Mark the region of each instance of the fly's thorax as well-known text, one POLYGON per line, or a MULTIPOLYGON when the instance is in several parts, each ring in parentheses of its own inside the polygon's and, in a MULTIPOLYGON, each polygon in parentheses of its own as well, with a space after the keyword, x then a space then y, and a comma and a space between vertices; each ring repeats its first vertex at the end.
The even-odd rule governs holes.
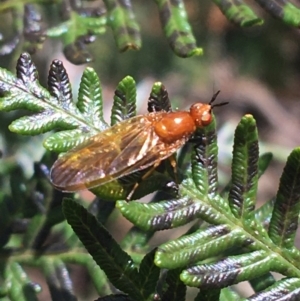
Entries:
POLYGON ((196 128, 194 121, 189 113, 190 112, 170 112, 172 113, 167 113, 163 115, 161 119, 154 124, 154 128, 155 132, 159 137, 162 140, 167 143, 172 143, 179 139, 185 139, 193 134, 196 128))

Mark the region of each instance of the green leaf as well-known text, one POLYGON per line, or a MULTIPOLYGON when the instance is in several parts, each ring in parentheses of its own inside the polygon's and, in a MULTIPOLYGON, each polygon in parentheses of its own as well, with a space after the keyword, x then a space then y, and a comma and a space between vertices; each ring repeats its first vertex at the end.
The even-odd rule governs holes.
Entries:
POLYGON ((140 30, 135 18, 130 1, 120 0, 103 0, 106 6, 108 11, 108 25, 112 28, 119 51, 125 51, 129 49, 137 50, 141 47, 141 43, 140 30))
POLYGON ((220 301, 240 301, 241 298, 239 297, 238 293, 233 290, 233 289, 229 287, 230 288, 223 288, 221 291, 220 297, 220 301))
POLYGON ((300 9, 292 3, 290 2, 286 2, 283 6, 283 18, 282 18, 286 24, 296 27, 299 27, 300 23, 300 9))
POLYGON ((260 298, 257 300, 268 300, 272 301, 285 300, 298 300, 300 297, 300 279, 298 278, 285 278, 278 281, 277 282, 262 293, 255 295, 254 295, 249 299, 243 299, 243 301, 252 300, 250 299, 255 300, 255 298, 260 298))
POLYGON ((258 177, 260 178, 261 175, 264 174, 264 173, 268 167, 270 163, 273 158, 273 154, 269 152, 263 154, 259 157, 258 166, 258 177))
POLYGON ((47 283, 49 288, 52 299, 53 300, 76 301, 77 299, 74 294, 72 282, 69 272, 66 266, 62 261, 58 259, 44 258, 41 266, 46 278, 47 283))
POLYGON ((299 27, 300 23, 300 9, 293 4, 293 3, 286 1, 279 1, 271 0, 267 1, 263 0, 256 0, 265 10, 275 17, 280 19, 290 26, 299 27))
POLYGON ((64 67, 62 62, 58 60, 54 60, 51 65, 49 72, 48 79, 48 89, 51 95, 56 98, 58 104, 62 105, 62 107, 65 107, 69 109, 75 108, 75 107, 72 101, 72 95, 71 84, 70 84, 68 75, 64 67))
MULTIPOLYGON (((42 229, 46 222, 46 216, 42 214, 38 214, 40 215, 35 215, 30 221, 28 228, 23 238, 23 241, 24 247, 28 249, 33 248, 35 247, 36 241, 37 236, 40 234, 42 229)), ((45 236, 47 235, 42 235, 45 236)))
POLYGON ((117 123, 135 116, 136 114, 136 84, 133 78, 127 75, 118 85, 115 92, 114 101, 112 109, 111 120, 111 127, 117 123))
POLYGON ((248 217, 252 216, 255 207, 258 178, 258 159, 259 155, 258 146, 258 139, 255 119, 250 115, 244 115, 235 132, 232 166, 232 186, 228 198, 231 209, 235 217, 244 219, 246 221, 248 217))
POLYGON ((67 130, 55 133, 45 139, 43 145, 46 149, 57 152, 65 152, 85 142, 88 138, 92 136, 92 132, 82 134, 84 132, 80 129, 75 129, 73 130, 67 130))
POLYGON ((146 204, 135 202, 117 201, 116 206, 126 218, 140 228, 146 231, 150 231, 168 229, 176 227, 183 225, 197 217, 198 208, 202 205, 187 197, 183 198, 165 201, 162 201, 158 203, 150 203, 146 204))
POLYGON ((155 262, 160 268, 171 268, 184 267, 192 264, 198 261, 203 260, 209 257, 216 256, 226 250, 234 246, 237 247, 242 245, 246 238, 242 230, 236 229, 232 231, 225 226, 214 226, 203 230, 199 230, 194 233, 179 238, 161 245, 156 253, 155 262))
POLYGON ((172 111, 171 104, 169 98, 168 93, 164 85, 160 82, 157 82, 153 84, 148 102, 148 112, 157 112, 163 110, 167 112, 171 112, 172 111))
POLYGON ((0 69, 0 80, 1 84, 0 89, 3 95, 0 99, 0 110, 8 111, 25 108, 36 113, 16 120, 9 126, 10 130, 21 134, 32 135, 43 133, 55 129, 71 130, 69 131, 59 132, 48 138, 45 142, 45 147, 50 150, 60 151, 65 151, 81 143, 90 136, 95 134, 107 127, 102 118, 102 104, 100 83, 94 71, 90 67, 86 70, 83 76, 79 96, 78 107, 73 103, 70 83, 65 69, 60 61, 54 60, 51 65, 48 78, 48 86, 50 93, 38 84, 37 79, 38 75, 36 69, 28 53, 23 53, 18 60, 17 71, 17 78, 4 69, 0 69))
POLYGON ((6 282, 9 287, 8 294, 10 300, 15 301, 38 301, 36 294, 41 291, 41 288, 30 280, 28 276, 20 265, 16 262, 11 262, 7 264, 5 273, 6 275, 6 282))
POLYGON ((139 279, 137 270, 134 263, 129 255, 122 250, 117 243, 102 225, 97 221, 95 217, 91 214, 83 207, 71 199, 65 199, 63 203, 63 211, 68 222, 71 226, 95 261, 105 272, 111 283, 124 292, 128 293, 132 298, 136 298, 142 301, 142 296, 137 284, 139 279))
POLYGON ((222 288, 248 279, 253 275, 259 276, 263 275, 270 270, 273 270, 276 265, 276 256, 267 256, 266 251, 256 251, 251 253, 235 256, 231 256, 215 263, 209 264, 205 264, 194 266, 183 271, 181 275, 181 279, 187 286, 200 287, 205 289, 214 288, 222 288))
MULTIPOLYGON (((94 35, 99 35, 105 33, 106 29, 107 18, 105 14, 99 10, 93 14, 83 13, 80 14, 74 10, 69 6, 63 16, 69 18, 64 22, 47 30, 46 33, 48 37, 61 37, 64 45, 64 53, 69 61, 76 65, 83 64, 92 61, 92 57, 90 53, 87 49, 85 45, 92 42, 95 39, 90 37, 94 35)), ((67 4, 64 6, 68 6, 67 4)))
POLYGON ((175 53, 177 55, 181 57, 188 57, 196 55, 202 55, 203 53, 202 48, 197 48, 195 39, 192 32, 191 27, 188 21, 187 14, 182 0, 173 1, 161 0, 155 0, 158 6, 161 23, 163 27, 166 38, 167 37, 170 46, 175 53))
POLYGON ((213 122, 207 126, 201 129, 198 129, 194 137, 195 143, 191 158, 192 162, 192 175, 196 186, 200 193, 201 197, 207 197, 208 195, 212 197, 217 194, 218 184, 217 164, 218 162, 218 150, 216 132, 216 125, 215 118, 213 118, 213 122))
POLYGON ((246 4, 245 4, 243 0, 236 1, 232 0, 213 0, 215 3, 221 10, 229 20, 238 25, 243 27, 247 27, 255 25, 261 25, 263 24, 263 20, 257 17, 257 16, 253 10, 246 4))
POLYGON ((202 219, 208 223, 221 225, 224 224, 228 224, 228 218, 232 220, 232 215, 231 215, 227 200, 223 199, 219 195, 215 195, 212 199, 208 196, 210 195, 202 196, 199 194, 199 190, 195 187, 193 179, 187 178, 182 183, 180 186, 180 191, 181 195, 193 200, 192 204, 194 204, 195 208, 192 206, 187 212, 186 221, 192 221, 191 217, 195 216, 202 219))
POLYGON ((126 189, 124 187, 119 181, 120 180, 115 180, 103 185, 101 185, 95 188, 91 189, 91 192, 98 196, 107 201, 114 201, 122 199, 126 199, 126 197, 128 193, 126 189))
POLYGON ((289 249, 294 246, 296 231, 297 231, 300 206, 300 148, 295 148, 288 158, 287 162, 280 180, 279 189, 277 193, 272 216, 269 227, 269 235, 273 242, 279 247, 289 249))
POLYGON ((178 198, 156 203, 143 204, 134 202, 129 203, 120 201, 117 202, 116 207, 119 208, 123 215, 141 229, 153 231, 172 228, 180 226, 200 217, 206 221, 213 224, 219 224, 228 223, 229 216, 225 214, 229 210, 227 202, 218 196, 216 196, 212 199, 208 198, 207 196, 202 198, 191 179, 185 179, 179 187, 178 198))
POLYGON ((26 109, 34 111, 42 110, 44 108, 42 102, 33 94, 34 89, 38 94, 37 96, 43 97, 44 96, 50 98, 50 95, 48 91, 44 90, 36 83, 36 79, 37 75, 35 65, 34 67, 32 63, 29 55, 25 53, 26 54, 22 54, 18 62, 19 67, 17 70, 18 78, 8 71, 4 69, 0 68, 0 83, 1 81, 0 89, 2 93, 0 100, 0 110, 7 111, 18 109, 26 109), (28 90, 29 93, 23 92, 28 90))
POLYGON ((91 119, 94 126, 100 131, 102 131, 108 127, 103 117, 103 104, 101 84, 96 72, 95 72, 93 68, 89 67, 84 70, 83 76, 82 74, 78 95, 78 99, 77 106, 80 111, 86 118, 91 119))
POLYGON ((145 232, 138 228, 134 226, 127 233, 125 237, 120 244, 122 248, 123 249, 130 254, 134 261, 134 262, 139 263, 143 260, 144 256, 145 253, 148 252, 149 248, 149 241, 153 236, 154 232, 150 231, 145 232))
POLYGON ((259 292, 264 290, 275 283, 276 281, 274 277, 271 273, 267 273, 263 275, 250 280, 250 283, 255 292, 259 292))

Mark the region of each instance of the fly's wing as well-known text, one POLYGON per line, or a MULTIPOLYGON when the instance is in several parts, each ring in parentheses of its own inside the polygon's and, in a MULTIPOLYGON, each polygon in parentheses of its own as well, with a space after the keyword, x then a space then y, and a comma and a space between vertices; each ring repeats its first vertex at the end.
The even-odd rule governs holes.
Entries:
POLYGON ((149 148, 152 148, 156 142, 153 138, 153 129, 152 122, 145 116, 136 116, 136 117, 126 120, 92 137, 86 142, 74 149, 68 152, 56 161, 51 170, 50 178, 54 186, 64 191, 76 191, 84 189, 91 188, 110 181, 132 172, 126 172, 130 166, 134 164, 146 155, 149 148))
MULTIPOLYGON (((179 149, 189 138, 189 136, 186 136, 171 143, 166 143, 161 140, 156 134, 153 126, 143 130, 147 131, 147 136, 142 134, 139 135, 134 138, 111 163, 109 171, 111 174, 110 178, 106 182, 116 179, 123 176, 128 175, 137 171, 142 170, 155 164, 155 163, 159 163, 163 160, 169 157, 179 149), (121 166, 126 158, 130 158, 127 165, 123 170, 116 167, 121 166), (141 143, 143 140, 143 144, 141 143)), ((91 188, 100 184, 99 183, 87 188, 91 188)))
POLYGON ((164 142, 157 136, 152 128, 151 134, 153 137, 153 141, 155 141, 155 145, 150 146, 148 149, 146 154, 138 161, 134 164, 130 166, 128 166, 124 172, 126 173, 124 174, 130 174, 135 172, 139 170, 141 170, 160 162, 165 159, 169 157, 179 149, 187 141, 189 137, 184 137, 175 141, 176 142, 170 143, 166 143, 164 142))

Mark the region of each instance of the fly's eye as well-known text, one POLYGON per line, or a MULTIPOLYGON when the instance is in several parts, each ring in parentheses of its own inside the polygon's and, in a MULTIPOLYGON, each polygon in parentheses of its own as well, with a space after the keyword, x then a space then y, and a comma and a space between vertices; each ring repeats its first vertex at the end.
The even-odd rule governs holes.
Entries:
POLYGON ((190 109, 190 114, 194 121, 196 126, 199 127, 207 126, 207 125, 211 123, 212 119, 211 111, 211 107, 209 104, 195 103, 190 109))
POLYGON ((202 126, 206 126, 210 124, 212 121, 212 117, 211 110, 204 112, 201 118, 201 122, 202 126))

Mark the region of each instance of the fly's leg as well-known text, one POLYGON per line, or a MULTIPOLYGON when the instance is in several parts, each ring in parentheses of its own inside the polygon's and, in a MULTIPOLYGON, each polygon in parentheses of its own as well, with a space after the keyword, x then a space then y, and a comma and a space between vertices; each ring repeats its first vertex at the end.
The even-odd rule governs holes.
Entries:
POLYGON ((127 196, 126 199, 127 203, 131 199, 134 193, 138 187, 141 182, 151 175, 154 171, 159 165, 161 162, 162 161, 158 161, 136 182, 132 189, 127 196))
MULTIPOLYGON (((177 166, 176 155, 174 152, 168 159, 170 162, 170 164, 173 169, 175 181, 171 181, 166 184, 167 188, 172 189, 177 192, 178 190, 178 186, 179 182, 178 175, 177 166)), ((126 201, 130 201, 131 198, 141 182, 150 176, 160 164, 161 162, 162 161, 158 161, 136 182, 132 189, 129 193, 126 198, 126 201)))
POLYGON ((176 153, 173 153, 168 159, 173 171, 174 180, 172 180, 165 184, 165 188, 170 191, 171 194, 176 196, 178 195, 179 187, 179 182, 178 171, 177 166, 176 153))
POLYGON ((168 158, 173 169, 174 174, 175 182, 178 186, 179 182, 178 175, 177 164, 176 157, 176 153, 173 154, 168 158))

